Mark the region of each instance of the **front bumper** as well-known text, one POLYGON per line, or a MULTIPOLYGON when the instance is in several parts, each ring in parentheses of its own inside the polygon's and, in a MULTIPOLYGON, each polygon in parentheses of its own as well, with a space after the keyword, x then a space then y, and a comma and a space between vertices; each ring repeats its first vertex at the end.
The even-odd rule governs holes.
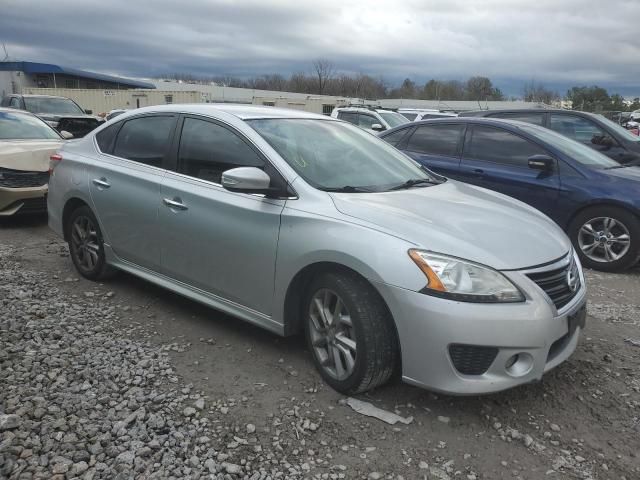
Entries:
POLYGON ((396 323, 402 354, 402 380, 414 385, 449 394, 468 395, 492 393, 539 380, 543 374, 566 360, 575 351, 586 315, 586 290, 582 272, 580 289, 568 304, 558 311, 547 295, 522 272, 503 272, 525 293, 526 301, 521 303, 489 304, 464 303, 439 298, 384 284, 376 285, 390 309, 396 323), (451 345, 489 347, 498 351, 485 372, 477 375, 462 374, 454 365, 450 351, 451 345))
POLYGON ((42 186, 19 188, 10 188, 0 187, 0 217, 5 216, 11 216, 15 214, 30 213, 41 213, 46 211, 46 197, 48 189, 47 185, 42 186))

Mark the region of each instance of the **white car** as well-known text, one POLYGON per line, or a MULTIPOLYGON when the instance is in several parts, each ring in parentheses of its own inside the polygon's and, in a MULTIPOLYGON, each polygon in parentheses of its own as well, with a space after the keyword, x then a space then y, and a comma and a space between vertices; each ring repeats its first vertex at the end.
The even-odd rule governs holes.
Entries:
POLYGON ((436 109, 426 109, 400 108, 397 112, 406 117, 410 121, 418 121, 431 119, 435 118, 456 117, 459 115, 449 112, 442 112, 436 109))
POLYGON ((373 107, 355 106, 349 107, 337 107, 332 110, 331 117, 344 120, 372 133, 377 133, 410 122, 407 118, 393 111, 373 107))

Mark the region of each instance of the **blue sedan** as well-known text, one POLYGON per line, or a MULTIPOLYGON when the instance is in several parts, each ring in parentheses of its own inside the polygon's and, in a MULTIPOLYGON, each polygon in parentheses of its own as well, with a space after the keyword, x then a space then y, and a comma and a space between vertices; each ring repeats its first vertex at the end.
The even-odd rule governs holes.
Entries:
POLYGON ((424 121, 399 127, 383 132, 380 136, 426 167, 448 177, 500 192, 518 199, 540 210, 566 230, 585 266, 605 271, 620 271, 636 264, 640 256, 640 167, 636 161, 622 165, 594 150, 548 129, 523 122, 481 118, 454 118, 424 121))

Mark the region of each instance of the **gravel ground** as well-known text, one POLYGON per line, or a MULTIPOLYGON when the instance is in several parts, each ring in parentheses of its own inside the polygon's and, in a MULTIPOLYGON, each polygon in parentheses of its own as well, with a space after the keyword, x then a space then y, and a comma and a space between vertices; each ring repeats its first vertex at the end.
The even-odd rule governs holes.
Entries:
POLYGON ((324 385, 312 365, 301 338, 282 339, 124 274, 105 284, 90 283, 76 275, 64 245, 46 228, 46 219, 34 218, 0 222, 0 478, 23 479, 235 478, 408 479, 640 479, 640 269, 617 275, 588 272, 590 295, 588 326, 575 355, 540 382, 491 396, 457 398, 433 394, 398 382, 359 398, 413 420, 409 425, 389 425, 352 411, 343 397, 324 385))

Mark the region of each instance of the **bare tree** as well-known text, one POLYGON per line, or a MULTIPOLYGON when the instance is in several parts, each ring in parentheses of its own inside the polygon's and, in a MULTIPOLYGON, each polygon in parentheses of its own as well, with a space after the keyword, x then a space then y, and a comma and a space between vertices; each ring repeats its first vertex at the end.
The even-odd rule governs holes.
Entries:
POLYGON ((523 88, 523 96, 525 101, 532 102, 541 102, 547 104, 551 104, 554 100, 558 100, 560 97, 558 93, 548 89, 541 83, 537 83, 533 78, 530 82, 526 82, 523 88))
POLYGON ((313 66, 318 82, 318 94, 322 95, 324 90, 327 83, 333 76, 335 71, 334 64, 327 59, 319 58, 313 61, 313 66))

